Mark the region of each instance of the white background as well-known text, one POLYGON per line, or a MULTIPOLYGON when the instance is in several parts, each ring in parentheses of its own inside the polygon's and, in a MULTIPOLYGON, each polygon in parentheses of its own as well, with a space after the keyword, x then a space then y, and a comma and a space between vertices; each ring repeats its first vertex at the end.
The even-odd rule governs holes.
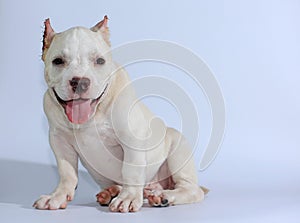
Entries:
MULTIPOLYGON (((142 218, 168 221, 235 222, 300 222, 300 215, 296 210, 300 208, 300 115, 300 65, 300 4, 298 0, 207 1, 78 1, 34 1, 0 0, 0 78, 0 98, 1 102, 0 119, 1 126, 0 173, 1 180, 0 201, 1 218, 9 222, 30 219, 30 222, 69 220, 75 222, 88 216, 100 221, 135 221, 142 218), (48 144, 47 131, 48 125, 42 109, 42 99, 46 86, 43 79, 43 64, 40 59, 44 18, 50 17, 53 28, 58 32, 77 25, 91 27, 107 14, 110 18, 111 42, 114 47, 132 41, 146 39, 154 39, 171 41, 190 49, 208 64, 218 81, 226 101, 227 125, 225 137, 219 154, 211 166, 199 174, 200 183, 212 189, 206 200, 200 204, 175 207, 163 210, 144 208, 142 212, 125 217, 118 215, 111 215, 95 205, 93 196, 98 190, 85 172, 81 172, 82 179, 77 198, 68 210, 55 213, 37 212, 28 206, 41 193, 51 192, 57 180, 54 158, 48 144), (16 211, 20 212, 19 217, 15 216, 16 211)), ((132 78, 152 74, 166 76, 179 83, 194 100, 198 110, 201 130, 200 143, 194 159, 198 162, 208 139, 211 119, 208 104, 203 93, 188 80, 182 81, 183 73, 173 68, 142 63, 127 68, 132 78)), ((168 103, 150 98, 146 103, 169 125, 180 128, 180 117, 168 103)))

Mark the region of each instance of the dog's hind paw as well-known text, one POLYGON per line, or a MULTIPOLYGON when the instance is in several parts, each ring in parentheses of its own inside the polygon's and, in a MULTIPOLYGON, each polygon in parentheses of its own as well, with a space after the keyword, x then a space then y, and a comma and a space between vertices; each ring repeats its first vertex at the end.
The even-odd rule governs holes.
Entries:
POLYGON ((168 199, 164 198, 162 195, 158 196, 152 195, 150 195, 147 197, 149 205, 153 207, 168 207, 170 205, 168 199))
POLYGON ((96 196, 97 198, 97 202, 102 206, 108 206, 113 198, 117 196, 119 193, 121 189, 121 186, 115 185, 114 185, 110 187, 105 189, 97 194, 96 196))

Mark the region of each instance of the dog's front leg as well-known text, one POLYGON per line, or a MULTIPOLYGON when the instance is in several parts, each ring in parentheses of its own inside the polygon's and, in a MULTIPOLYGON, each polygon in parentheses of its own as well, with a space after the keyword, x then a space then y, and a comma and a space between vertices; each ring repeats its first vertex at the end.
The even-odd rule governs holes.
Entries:
POLYGON ((145 153, 144 151, 140 151, 134 150, 125 146, 123 146, 124 153, 124 157, 122 169, 123 186, 122 189, 117 197, 113 199, 109 207, 111 211, 116 212, 134 212, 138 211, 141 207, 143 203, 143 189, 145 182, 145 168, 146 164, 145 153))
POLYGON ((50 143, 55 155, 57 163, 60 180, 58 185, 54 192, 49 195, 43 195, 35 202, 33 206, 38 209, 44 209, 55 210, 60 208, 62 209, 66 208, 67 202, 73 199, 78 180, 78 155, 72 147, 67 141, 67 140, 63 135, 53 131, 50 131, 50 143))

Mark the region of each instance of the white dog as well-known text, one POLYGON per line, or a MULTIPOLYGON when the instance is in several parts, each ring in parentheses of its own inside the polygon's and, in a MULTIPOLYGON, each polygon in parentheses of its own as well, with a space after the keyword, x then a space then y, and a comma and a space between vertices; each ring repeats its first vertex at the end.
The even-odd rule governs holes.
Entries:
POLYGON ((50 128, 49 132, 50 144, 57 160, 60 182, 52 194, 48 195, 43 195, 33 204, 36 209, 53 209, 66 208, 67 202, 73 199, 78 180, 78 158, 96 181, 104 190, 97 195, 97 201, 102 205, 109 205, 110 210, 116 212, 134 212, 139 210, 143 203, 143 198, 148 199, 149 204, 153 206, 162 206, 198 202, 202 200, 207 190, 198 186, 197 175, 190 148, 183 136, 176 130, 165 127, 162 121, 155 117, 136 97, 128 76, 124 69, 117 69, 118 67, 112 60, 110 49, 109 32, 107 25, 108 18, 105 16, 103 20, 90 29, 80 27, 76 27, 60 33, 55 33, 50 24, 49 18, 45 22, 42 58, 45 64, 45 79, 49 87, 44 97, 44 109, 48 119, 50 128))

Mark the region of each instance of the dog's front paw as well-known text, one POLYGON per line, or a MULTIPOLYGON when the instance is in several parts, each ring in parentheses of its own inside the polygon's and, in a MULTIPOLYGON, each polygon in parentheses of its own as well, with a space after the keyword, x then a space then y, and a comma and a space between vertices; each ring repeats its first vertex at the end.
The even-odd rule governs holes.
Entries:
POLYGON ((141 207, 143 203, 143 193, 142 189, 138 188, 123 188, 118 196, 112 200, 109 206, 110 210, 113 212, 120 212, 124 213, 129 212, 134 212, 138 211, 141 207))
POLYGON ((42 195, 38 200, 34 202, 33 207, 35 207, 37 209, 46 210, 50 210, 65 209, 67 206, 68 201, 71 201, 73 198, 74 194, 58 193, 56 193, 52 195, 42 195))

